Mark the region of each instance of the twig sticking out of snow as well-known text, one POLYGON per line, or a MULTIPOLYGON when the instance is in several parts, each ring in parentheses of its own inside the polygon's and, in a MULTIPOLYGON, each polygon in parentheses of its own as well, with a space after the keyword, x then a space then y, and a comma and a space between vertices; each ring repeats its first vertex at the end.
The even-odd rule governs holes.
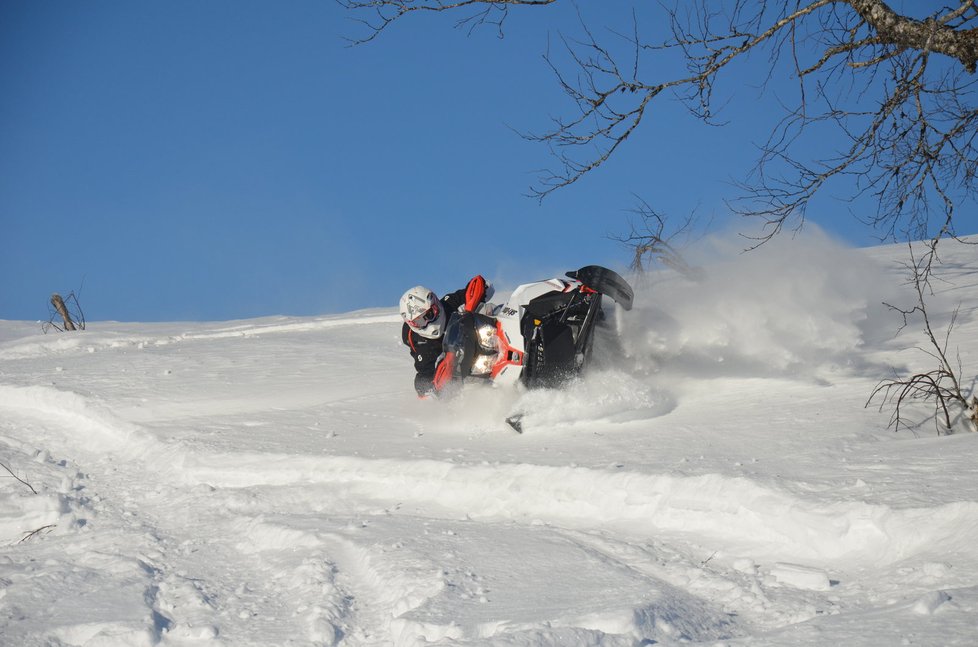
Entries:
POLYGON ((0 462, 0 467, 2 467, 14 478, 18 481, 23 484, 31 490, 32 494, 37 494, 37 491, 26 481, 17 476, 6 464, 0 462))

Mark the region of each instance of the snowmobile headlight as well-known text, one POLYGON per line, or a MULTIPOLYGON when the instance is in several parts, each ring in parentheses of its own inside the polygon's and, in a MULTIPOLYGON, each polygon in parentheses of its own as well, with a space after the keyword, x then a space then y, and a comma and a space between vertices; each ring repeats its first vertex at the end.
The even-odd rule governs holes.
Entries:
POLYGON ((479 376, 490 374, 496 359, 495 355, 491 355, 479 354, 476 358, 472 366, 471 374, 479 376))
POLYGON ((479 346, 483 349, 491 351, 496 351, 498 347, 498 340, 495 326, 486 324, 478 326, 476 331, 479 346))

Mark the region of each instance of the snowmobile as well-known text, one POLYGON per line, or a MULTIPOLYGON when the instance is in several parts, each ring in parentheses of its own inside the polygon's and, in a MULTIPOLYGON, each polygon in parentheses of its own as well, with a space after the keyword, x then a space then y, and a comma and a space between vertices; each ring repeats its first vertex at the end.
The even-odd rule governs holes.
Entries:
MULTIPOLYGON (((451 385, 470 380, 486 380, 498 385, 522 385, 529 388, 558 386, 581 373, 588 365, 592 355, 595 326, 603 319, 602 297, 607 295, 627 311, 632 307, 633 289, 618 273, 603 267, 590 265, 566 273, 566 278, 552 278, 518 286, 505 303, 481 312, 473 307, 452 314, 447 324, 443 342, 443 353, 438 365, 434 382, 437 391, 442 392, 451 385)), ((513 420, 507 421, 519 431, 513 420)))

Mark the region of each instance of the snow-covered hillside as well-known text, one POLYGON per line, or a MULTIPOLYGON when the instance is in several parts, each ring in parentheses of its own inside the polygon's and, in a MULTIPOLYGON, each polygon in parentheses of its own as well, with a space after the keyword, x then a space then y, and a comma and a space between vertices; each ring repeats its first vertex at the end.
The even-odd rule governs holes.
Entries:
MULTIPOLYGON (((310 318, 276 318, 224 323, 90 324, 84 333, 42 335, 36 323, 0 321, 0 463, 0 491, 0 644, 13 646, 526 645, 975 645, 978 637, 978 433, 937 437, 926 408, 913 411, 922 424, 915 432, 888 430, 889 411, 864 406, 877 381, 897 371, 932 369, 918 325, 896 334, 901 321, 880 302, 913 305, 904 283, 905 246, 846 251, 816 236, 779 240, 745 256, 718 243, 691 258, 705 270, 698 283, 663 273, 638 286, 635 310, 614 315, 625 357, 609 361, 565 391, 521 393, 471 387, 452 401, 417 400, 395 309, 310 318), (516 435, 502 420, 513 410, 527 411, 525 434, 516 435)), ((978 374, 978 255, 974 246, 947 245, 939 291, 929 305, 934 326, 943 331, 956 304, 962 304, 952 338, 968 380, 978 374)))

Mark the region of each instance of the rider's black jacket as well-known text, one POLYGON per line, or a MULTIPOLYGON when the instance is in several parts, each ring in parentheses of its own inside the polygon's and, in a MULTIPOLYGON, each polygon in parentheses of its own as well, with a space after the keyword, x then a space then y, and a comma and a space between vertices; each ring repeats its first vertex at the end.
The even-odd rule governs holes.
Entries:
MULTIPOLYGON (((434 391, 433 384, 437 361, 442 352, 443 337, 432 339, 419 335, 405 323, 402 326, 402 341, 411 351, 417 373, 415 380, 415 387, 419 396, 428 396, 434 391)), ((465 303, 466 289, 462 288, 439 299, 446 315, 446 320, 465 303)))

